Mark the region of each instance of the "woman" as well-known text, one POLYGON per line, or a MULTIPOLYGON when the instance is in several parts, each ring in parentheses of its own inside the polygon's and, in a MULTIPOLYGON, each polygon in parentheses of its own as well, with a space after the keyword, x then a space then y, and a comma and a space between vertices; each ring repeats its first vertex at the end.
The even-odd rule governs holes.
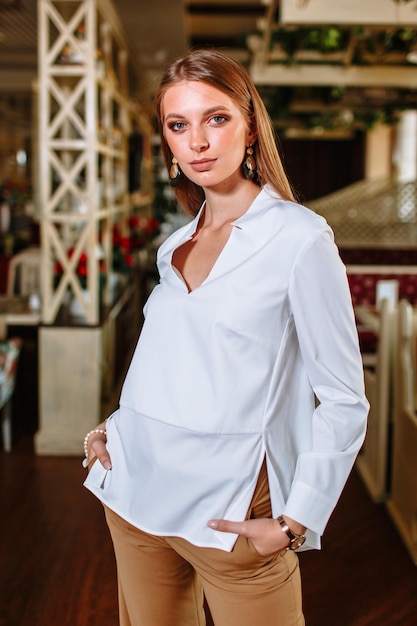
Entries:
POLYGON ((364 395, 362 366, 346 274, 325 220, 295 202, 276 148, 272 126, 264 106, 245 69, 222 53, 197 49, 171 64, 162 80, 156 101, 164 154, 179 201, 194 219, 165 240, 158 252, 159 283, 146 302, 144 326, 122 390, 119 410, 85 438, 85 452, 91 468, 85 484, 104 504, 116 554, 119 585, 120 623, 124 626, 193 626, 204 623, 202 599, 204 593, 216 626, 304 625, 297 549, 319 548, 321 536, 363 442, 368 405, 364 395))

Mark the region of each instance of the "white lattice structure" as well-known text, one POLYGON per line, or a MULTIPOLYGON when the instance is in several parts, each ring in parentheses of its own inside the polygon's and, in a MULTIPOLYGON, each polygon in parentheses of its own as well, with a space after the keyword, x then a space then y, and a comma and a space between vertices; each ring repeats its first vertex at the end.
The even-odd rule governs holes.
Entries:
MULTIPOLYGON (((128 139, 133 118, 143 127, 148 122, 129 97, 129 87, 133 73, 129 65, 129 54, 117 14, 111 0, 38 0, 39 30, 39 151, 43 289, 42 298, 42 317, 45 324, 53 323, 69 292, 81 302, 87 324, 93 325, 99 322, 101 301, 108 301, 110 291, 103 284, 112 271, 112 226, 131 210, 128 189, 128 139)), ((150 204, 150 187, 145 189, 140 203, 150 204)))
POLYGON ((324 216, 334 231, 336 243, 343 248, 367 247, 392 248, 417 248, 417 181, 402 183, 388 179, 380 180, 363 180, 308 204, 314 211, 324 216))

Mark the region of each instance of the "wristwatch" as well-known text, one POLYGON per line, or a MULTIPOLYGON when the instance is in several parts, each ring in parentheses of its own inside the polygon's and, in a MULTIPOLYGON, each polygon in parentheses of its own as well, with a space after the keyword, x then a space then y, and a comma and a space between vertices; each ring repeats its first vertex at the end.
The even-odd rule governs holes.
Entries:
POLYGON ((283 516, 278 516, 277 520, 283 532, 289 537, 290 543, 287 549, 291 550, 295 550, 302 546, 305 542, 306 538, 305 534, 295 535, 291 530, 288 525, 283 516))

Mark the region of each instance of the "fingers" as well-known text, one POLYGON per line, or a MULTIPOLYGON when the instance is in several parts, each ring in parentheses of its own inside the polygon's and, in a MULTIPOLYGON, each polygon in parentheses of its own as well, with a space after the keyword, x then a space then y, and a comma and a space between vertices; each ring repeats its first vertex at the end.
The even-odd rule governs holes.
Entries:
POLYGON ((260 518, 258 519, 253 519, 237 522, 216 519, 208 521, 208 526, 217 531, 235 533, 249 539, 259 554, 265 557, 271 556, 279 552, 286 550, 288 546, 288 537, 280 528, 277 521, 271 518, 260 518))
POLYGON ((245 522, 237 522, 225 520, 211 520, 208 522, 208 526, 213 529, 218 531, 225 532, 235 533, 241 535, 245 535, 245 522))
POLYGON ((106 447, 106 442, 101 436, 97 436, 92 440, 90 450, 90 456, 92 452, 98 459, 105 469, 109 470, 112 466, 110 457, 106 447))
POLYGON ((208 526, 216 531, 233 533, 241 535, 251 539, 264 532, 264 530, 268 528, 272 520, 267 519, 257 520, 233 521, 227 520, 216 519, 208 521, 208 526))

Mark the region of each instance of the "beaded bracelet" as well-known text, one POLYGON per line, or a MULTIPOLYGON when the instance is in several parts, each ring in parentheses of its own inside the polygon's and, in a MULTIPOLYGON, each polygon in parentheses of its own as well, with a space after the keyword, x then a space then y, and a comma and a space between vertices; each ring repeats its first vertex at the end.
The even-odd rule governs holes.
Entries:
POLYGON ((83 461, 83 467, 87 467, 88 465, 88 443, 90 436, 96 433, 103 434, 106 436, 106 430, 104 429, 93 429, 87 433, 84 439, 84 450, 85 458, 83 461))

